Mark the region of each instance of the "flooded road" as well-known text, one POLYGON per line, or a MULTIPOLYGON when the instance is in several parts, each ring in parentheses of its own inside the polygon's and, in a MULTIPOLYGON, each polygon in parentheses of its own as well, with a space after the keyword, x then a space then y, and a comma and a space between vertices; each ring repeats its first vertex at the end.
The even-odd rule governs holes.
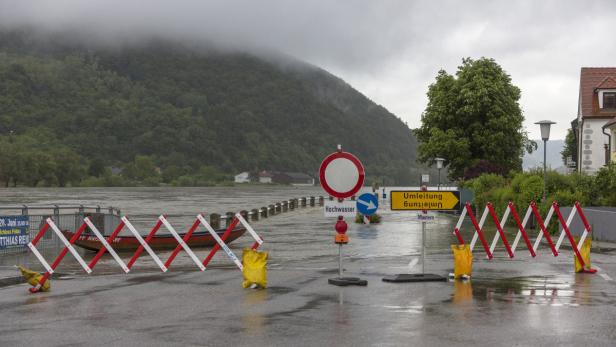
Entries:
MULTIPOLYGON (((487 260, 478 242, 475 253, 473 280, 429 283, 386 283, 381 280, 384 275, 421 271, 421 263, 409 268, 409 263, 421 253, 421 227, 411 212, 392 212, 382 208, 383 223, 378 225, 349 224, 350 243, 343 248, 345 275, 360 277, 369 281, 368 287, 336 287, 327 284, 327 279, 337 274, 337 248, 334 242, 333 219, 324 219, 322 209, 306 207, 255 222, 254 227, 265 240, 263 250, 271 252, 268 267, 268 290, 241 289, 241 274, 221 251, 216 256, 214 265, 200 273, 182 251, 167 274, 158 273, 146 255, 138 260, 133 272, 125 276, 111 258, 105 257, 92 276, 86 276, 68 261, 60 265, 59 272, 75 273, 70 279, 52 281, 52 292, 30 295, 25 285, 0 288, 0 311, 9 319, 0 321, 0 334, 8 345, 18 344, 161 345, 251 346, 326 345, 363 346, 438 345, 567 345, 582 344, 612 346, 616 335, 616 289, 614 282, 598 275, 574 274, 571 250, 562 249, 561 256, 554 258, 546 245, 540 245, 537 258, 532 259, 521 243, 514 259, 508 259, 501 242, 492 261, 487 260)), ((190 223, 198 211, 221 212, 262 206, 293 197, 321 195, 320 189, 283 188, 270 191, 257 187, 244 190, 235 188, 201 188, 196 191, 172 188, 113 190, 93 190, 77 197, 67 190, 51 193, 33 202, 55 203, 54 196, 67 202, 94 203, 88 196, 97 196, 97 204, 118 206, 127 214, 147 220, 162 212, 169 212, 171 224, 190 223)), ((453 268, 450 245, 457 241, 451 232, 458 218, 448 215, 438 215, 435 223, 428 225, 426 272, 447 275, 453 268)), ((616 275, 616 257, 612 254, 592 254, 592 262, 603 274, 616 275)), ((231 246, 236 255, 252 241, 246 234, 231 246)), ((465 241, 473 236, 467 223, 463 227, 465 241)), ((495 230, 487 224, 486 231, 488 244, 495 230)), ((209 250, 198 249, 194 251, 201 260, 209 250)))

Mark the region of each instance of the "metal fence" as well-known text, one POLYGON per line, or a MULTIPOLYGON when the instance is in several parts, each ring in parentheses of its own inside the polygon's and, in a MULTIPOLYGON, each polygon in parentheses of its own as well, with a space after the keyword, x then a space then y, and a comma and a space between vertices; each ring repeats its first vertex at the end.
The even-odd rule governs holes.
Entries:
MULTIPOLYGON (((36 234, 43 226, 47 218, 52 218, 60 230, 67 230, 74 231, 81 226, 85 217, 89 217, 101 232, 106 235, 111 234, 113 230, 120 222, 120 210, 112 207, 102 209, 100 206, 86 206, 82 205, 74 206, 61 206, 57 205, 37 206, 31 206, 23 205, 21 206, 0 206, 0 216, 28 216, 28 232, 30 240, 33 239, 36 234)), ((52 230, 48 230, 40 241, 37 246, 41 249, 56 249, 61 247, 61 241, 52 230)), ((25 252, 29 249, 25 247, 0 249, 0 255, 25 252)))

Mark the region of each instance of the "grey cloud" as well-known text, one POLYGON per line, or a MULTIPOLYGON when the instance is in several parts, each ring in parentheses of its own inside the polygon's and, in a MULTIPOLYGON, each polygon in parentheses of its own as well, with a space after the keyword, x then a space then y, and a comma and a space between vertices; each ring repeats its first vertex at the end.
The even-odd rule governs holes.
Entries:
POLYGON ((183 40, 189 42, 213 44, 231 49, 279 51, 320 66, 340 76, 414 126, 418 122, 426 101, 425 92, 440 67, 453 73, 463 57, 494 57, 522 89, 523 95, 522 103, 531 135, 539 135, 532 122, 550 117, 559 122, 555 129, 555 136, 562 137, 576 111, 579 70, 581 66, 615 66, 616 47, 613 43, 613 22, 616 17, 616 1, 487 1, 231 1, 122 1, 118 0, 96 1, 61 0, 57 1, 16 1, 0 0, 0 26, 11 27, 30 25, 45 31, 75 31, 88 38, 108 43, 134 42, 152 36, 183 40))

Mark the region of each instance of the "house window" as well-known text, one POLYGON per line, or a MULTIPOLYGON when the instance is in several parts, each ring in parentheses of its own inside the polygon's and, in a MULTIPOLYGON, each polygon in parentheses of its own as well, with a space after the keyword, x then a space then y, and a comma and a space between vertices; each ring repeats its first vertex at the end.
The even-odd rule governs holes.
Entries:
POLYGON ((606 109, 616 109, 616 92, 607 92, 603 93, 603 108, 606 109))

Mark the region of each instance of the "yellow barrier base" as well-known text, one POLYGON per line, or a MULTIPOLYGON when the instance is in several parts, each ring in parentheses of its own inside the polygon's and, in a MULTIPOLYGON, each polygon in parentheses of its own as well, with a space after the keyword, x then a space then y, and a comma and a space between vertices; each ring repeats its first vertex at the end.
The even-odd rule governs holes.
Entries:
POLYGON ((579 243, 579 238, 576 238, 575 241, 578 246, 578 249, 583 260, 585 266, 582 265, 579 260, 575 254, 573 255, 575 272, 578 273, 596 273, 596 269, 591 268, 590 254, 592 241, 590 238, 585 239, 584 243, 580 248, 579 243))
POLYGON ((454 278, 458 278, 469 277, 472 275, 472 270, 473 256, 470 250, 470 246, 466 244, 462 245, 451 245, 452 250, 454 259, 454 278))
POLYGON ((249 288, 247 287, 256 288, 254 287, 266 288, 267 282, 267 272, 266 268, 267 264, 268 252, 261 252, 251 249, 244 249, 243 252, 242 262, 243 266, 243 274, 244 280, 242 284, 244 288, 249 288))
MULTIPOLYGON (((43 276, 39 273, 28 269, 22 266, 20 266, 16 265, 16 266, 20 271, 22 275, 27 282, 34 287, 38 286, 39 285, 39 281, 41 280, 43 276)), ((49 278, 39 290, 45 292, 50 290, 50 281, 49 278)))

